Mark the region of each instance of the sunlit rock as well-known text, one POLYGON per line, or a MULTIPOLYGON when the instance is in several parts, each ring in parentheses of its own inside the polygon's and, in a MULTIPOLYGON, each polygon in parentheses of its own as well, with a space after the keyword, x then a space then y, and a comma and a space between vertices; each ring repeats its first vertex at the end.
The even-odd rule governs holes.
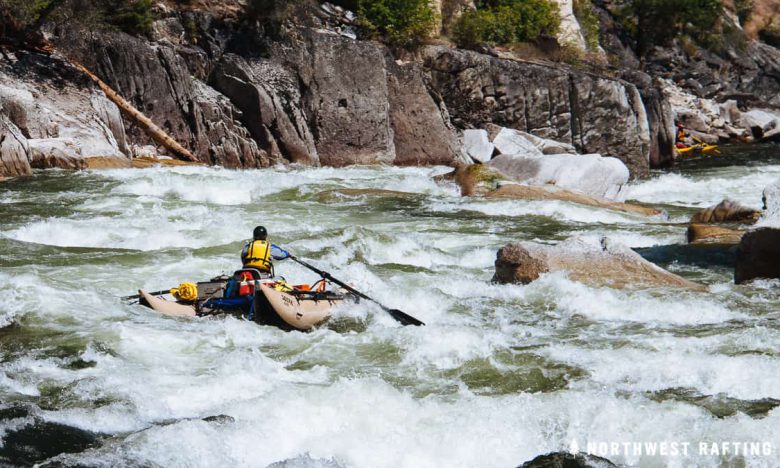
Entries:
POLYGON ((467 155, 476 161, 484 163, 490 161, 495 148, 494 144, 489 141, 487 131, 479 129, 470 129, 463 132, 464 149, 467 155))
POLYGON ((706 224, 690 224, 686 233, 688 243, 695 244, 722 244, 735 245, 739 243, 744 233, 744 231, 717 226, 706 224))
POLYGON ((649 216, 659 215, 660 211, 654 208, 635 204, 614 201, 588 195, 548 184, 538 185, 528 185, 509 180, 506 176, 486 165, 475 164, 467 166, 461 166, 455 171, 454 180, 460 186, 462 195, 467 196, 483 196, 489 198, 501 198, 523 200, 555 200, 569 202, 594 207, 649 216))
POLYGON ((756 222, 761 214, 760 210, 744 206, 729 199, 725 199, 717 205, 703 209, 696 213, 691 219, 691 223, 731 223, 752 224, 756 222))
POLYGON ((500 155, 491 160, 489 166, 499 171, 515 181, 532 185, 541 185, 548 184, 571 190, 579 191, 587 195, 616 200, 622 199, 623 190, 629 179, 629 171, 625 164, 616 158, 600 156, 596 154, 582 155, 563 154, 559 155, 531 155, 517 154, 515 155, 500 155))
POLYGON ((671 287, 701 290, 705 287, 697 284, 665 270, 646 260, 628 247, 605 237, 597 243, 585 238, 573 238, 555 245, 549 245, 526 241, 508 244, 499 250, 495 264, 495 275, 493 280, 501 284, 514 283, 527 284, 537 279, 543 274, 553 272, 565 272, 570 279, 592 286, 599 287, 605 286, 617 288, 630 287, 671 287))
POLYGON ((502 128, 495 137, 492 142, 500 154, 507 155, 542 156, 542 153, 538 147, 518 131, 507 128, 502 128))
POLYGON ((6 177, 23 176, 31 174, 31 168, 29 162, 29 146, 26 139, 21 133, 19 129, 6 117, 0 113, 0 180, 6 177))

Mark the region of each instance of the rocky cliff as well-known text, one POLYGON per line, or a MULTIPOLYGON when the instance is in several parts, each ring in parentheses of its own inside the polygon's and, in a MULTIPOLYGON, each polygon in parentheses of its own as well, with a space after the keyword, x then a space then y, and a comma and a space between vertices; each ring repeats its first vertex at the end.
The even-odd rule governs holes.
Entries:
MULTIPOLYGON (((91 100, 100 101, 100 92, 66 65, 69 60, 81 62, 194 154, 199 161, 231 167, 262 167, 282 162, 339 166, 351 164, 452 165, 469 161, 461 152, 460 130, 493 122, 574 144, 583 152, 596 152, 624 159, 636 177, 647 174, 652 137, 644 103, 634 84, 557 67, 500 59, 443 47, 427 47, 419 60, 397 61, 386 47, 378 43, 356 40, 331 28, 300 25, 275 39, 248 37, 247 29, 203 11, 173 12, 155 24, 151 38, 134 37, 117 31, 85 31, 75 27, 62 27, 50 32, 49 39, 64 56, 48 56, 23 51, 24 60, 49 62, 48 71, 68 93, 95 95, 91 100)), ((113 139, 107 139, 103 156, 132 157, 155 143, 130 118, 120 119, 115 107, 83 109, 78 114, 110 128, 113 139)), ((90 156, 84 145, 95 145, 75 140, 65 158, 38 154, 37 160, 16 136, 15 151, 3 151, 2 175, 28 174, 27 160, 33 166, 84 167, 78 156, 90 156)), ((11 73, 5 83, 16 95, 43 80, 43 69, 27 75, 32 84, 11 73)), ((23 129, 10 106, 3 104, 3 133, 11 138, 23 129)), ((67 132, 68 122, 57 123, 58 132, 67 132)), ((6 56, 2 69, 14 68, 6 56)))
MULTIPOLYGON (((596 72, 561 64, 531 62, 464 51, 447 46, 428 46, 401 62, 381 43, 355 39, 350 24, 354 18, 332 4, 274 35, 250 27, 235 16, 219 16, 214 9, 165 9, 146 38, 109 30, 88 30, 71 24, 45 31, 58 53, 50 57, 39 52, 3 53, 0 62, 3 79, 0 133, 4 150, 0 161, 0 176, 28 174, 31 167, 84 167, 86 158, 100 156, 121 159, 157 151, 151 138, 107 100, 68 63, 81 62, 203 162, 231 167, 263 167, 279 163, 342 166, 351 164, 454 165, 471 160, 461 151, 461 131, 496 124, 574 145, 579 152, 613 156, 625 162, 634 178, 645 176, 650 168, 669 164, 673 157, 673 124, 676 116, 662 78, 684 81, 689 74, 702 84, 704 96, 714 93, 723 98, 748 93, 768 103, 776 101, 780 86, 776 48, 752 42, 739 70, 724 66, 723 59, 705 57, 692 62, 657 51, 646 72, 596 72), (29 103, 60 110, 53 121, 41 120, 29 103), (26 127, 50 129, 26 134, 26 127), (26 63, 46 64, 35 68, 26 63)), ((634 69, 637 61, 612 30, 607 7, 602 7, 605 47, 613 53, 620 46, 624 66, 634 69)), ((442 11, 457 10, 470 2, 442 2, 442 11)))

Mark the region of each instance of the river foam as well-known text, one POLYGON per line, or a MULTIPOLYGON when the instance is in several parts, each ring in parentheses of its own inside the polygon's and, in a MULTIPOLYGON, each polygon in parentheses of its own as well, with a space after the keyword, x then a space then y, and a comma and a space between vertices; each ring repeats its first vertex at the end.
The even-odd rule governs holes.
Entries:
MULTIPOLYGON (((728 269, 708 269, 709 289, 702 292, 588 287, 556 272, 525 286, 490 284, 497 249, 514 239, 555 243, 574 234, 596 239, 606 234, 637 248, 682 243, 686 218, 695 207, 709 205, 732 193, 745 203, 757 195, 754 180, 775 175, 774 165, 699 174, 666 175, 632 185, 632 199, 664 203, 673 216, 645 217, 551 201, 461 199, 454 185, 431 181, 446 168, 282 168, 236 171, 208 167, 38 174, 29 188, 4 189, 2 244, 14 252, 0 252, 0 353, 0 400, 5 407, 33 405, 36 417, 104 435, 95 448, 56 458, 65 465, 262 466, 285 461, 291 466, 459 466, 470 467, 515 466, 540 454, 590 442, 635 441, 770 441, 776 449, 770 456, 752 457, 692 453, 685 456, 608 455, 616 463, 644 466, 780 465, 777 396, 779 296, 773 282, 734 286, 728 269), (378 306, 365 301, 337 309, 330 324, 309 333, 289 333, 234 318, 174 319, 117 299, 140 288, 164 289, 185 280, 201 280, 237 268, 239 251, 256 224, 268 226, 272 240, 380 301, 426 321, 427 327, 402 327, 378 306)), ((292 281, 314 282, 316 274, 290 261, 276 263, 277 272, 292 281)), ((7 434, 34 420, 0 420, 0 434, 7 434)), ((671 269, 698 279, 701 267, 673 264, 671 269)))

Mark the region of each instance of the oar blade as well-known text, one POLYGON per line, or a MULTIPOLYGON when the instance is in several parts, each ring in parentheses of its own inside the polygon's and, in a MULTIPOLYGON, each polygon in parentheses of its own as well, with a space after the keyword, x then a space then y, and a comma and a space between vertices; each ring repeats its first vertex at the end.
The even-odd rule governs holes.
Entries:
POLYGON ((386 309, 389 314, 398 322, 405 326, 411 325, 418 326, 424 326, 425 323, 407 314, 400 310, 396 309, 386 309))

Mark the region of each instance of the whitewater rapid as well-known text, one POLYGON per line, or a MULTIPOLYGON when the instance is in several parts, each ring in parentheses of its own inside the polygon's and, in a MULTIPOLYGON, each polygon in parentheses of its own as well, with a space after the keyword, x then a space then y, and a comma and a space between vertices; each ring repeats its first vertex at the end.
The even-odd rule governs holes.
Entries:
MULTIPOLYGON (((780 337, 777 284, 770 281, 735 287, 729 266, 675 259, 670 246, 685 243, 685 222, 696 209, 730 198, 760 208, 762 187, 780 177, 780 165, 762 164, 660 174, 630 187, 628 198, 662 207, 663 215, 646 217, 558 202, 463 199, 454 184, 432 180, 448 168, 386 168, 230 170, 192 167, 46 173, 0 185, 0 351, 0 409, 22 404, 32 409, 28 417, 0 419, 0 437, 38 419, 96 432, 100 441, 93 448, 56 458, 65 465, 263 466, 287 460, 291 466, 397 467, 445 466, 510 467, 542 454, 592 442, 686 442, 761 441, 775 447, 771 455, 608 456, 613 462, 642 466, 780 465, 780 337), (258 223, 267 226, 272 240, 393 308, 398 308, 428 323, 426 327, 401 327, 376 306, 366 303, 341 307, 329 324, 310 333, 286 332, 233 318, 173 319, 118 299, 140 288, 155 290, 236 270, 242 245, 258 223), (550 274, 527 286, 490 284, 497 249, 513 240, 559 241, 574 235, 608 235, 659 259, 665 268, 709 286, 706 292, 593 288, 569 280, 564 274, 550 274)), ((314 281, 317 277, 296 263, 280 262, 276 273, 297 281, 314 281)))

